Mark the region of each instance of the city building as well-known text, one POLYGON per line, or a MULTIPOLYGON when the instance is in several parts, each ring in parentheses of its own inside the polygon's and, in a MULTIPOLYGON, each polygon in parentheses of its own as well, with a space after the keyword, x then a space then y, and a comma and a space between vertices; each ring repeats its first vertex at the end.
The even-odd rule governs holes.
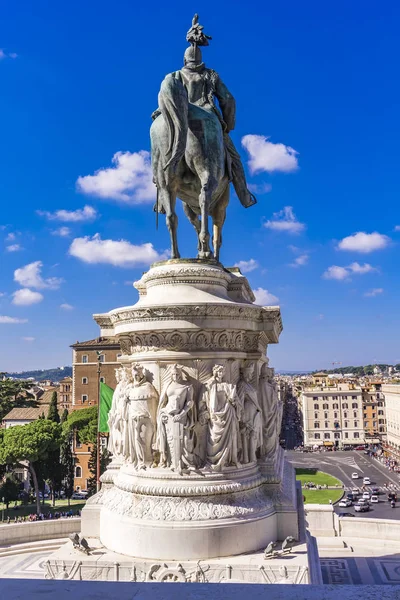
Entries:
MULTIPOLYGON (((118 366, 118 358, 121 354, 120 346, 115 338, 109 337, 101 337, 83 342, 77 342, 71 346, 73 350, 73 363, 72 394, 70 412, 98 404, 98 352, 100 352, 101 372, 99 379, 114 390, 116 385, 115 370, 118 366)), ((88 445, 81 442, 76 434, 73 440, 73 453, 75 460, 75 470, 74 487, 75 491, 87 490, 88 481, 91 475, 89 468, 89 463, 93 445, 88 445)), ((102 448, 107 445, 107 438, 102 436, 101 441, 102 448)))
POLYGON ((388 456, 400 464, 400 384, 382 384, 382 392, 385 398, 386 414, 386 442, 382 445, 388 456))
POLYGON ((58 397, 58 407, 61 416, 64 409, 67 409, 70 413, 72 404, 72 393, 73 381, 72 377, 65 377, 60 381, 60 385, 58 397))
POLYGON ((385 396, 381 389, 382 387, 382 382, 378 381, 373 381, 368 383, 368 385, 362 388, 363 412, 364 437, 366 443, 373 444, 381 444, 386 435, 385 396))
POLYGON ((312 375, 312 384, 318 386, 326 386, 330 384, 329 377, 328 373, 323 372, 319 372, 312 375))
POLYGON ((313 387, 303 389, 300 393, 300 403, 303 421, 304 446, 319 446, 332 447, 355 446, 364 443, 362 388, 350 384, 340 383, 327 387, 313 387))

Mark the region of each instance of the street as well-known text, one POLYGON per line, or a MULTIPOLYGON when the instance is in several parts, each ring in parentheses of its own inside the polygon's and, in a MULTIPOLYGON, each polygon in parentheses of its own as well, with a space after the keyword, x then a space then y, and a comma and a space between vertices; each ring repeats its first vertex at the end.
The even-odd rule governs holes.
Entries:
POLYGON ((400 519, 400 502, 396 503, 396 508, 392 509, 387 499, 388 484, 393 485, 391 489, 397 491, 400 499, 400 480, 398 474, 389 471, 375 459, 358 451, 345 451, 314 453, 303 453, 291 451, 286 451, 285 455, 294 467, 313 468, 326 472, 342 481, 347 492, 354 488, 362 488, 362 477, 367 476, 371 478, 371 486, 366 486, 367 489, 375 486, 380 489, 379 504, 370 504, 370 511, 365 513, 356 513, 354 507, 340 508, 335 504, 335 512, 349 512, 359 517, 392 519, 396 520, 400 519), (352 472, 358 472, 361 477, 355 481, 351 478, 352 472))

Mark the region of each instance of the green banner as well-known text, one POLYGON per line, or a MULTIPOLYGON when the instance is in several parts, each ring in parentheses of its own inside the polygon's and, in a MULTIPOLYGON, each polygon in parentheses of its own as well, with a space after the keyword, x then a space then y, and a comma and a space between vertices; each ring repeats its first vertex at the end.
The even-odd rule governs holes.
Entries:
POLYGON ((108 415, 111 408, 114 390, 102 382, 100 382, 100 407, 99 416, 98 431, 101 433, 109 433, 108 420, 108 415))

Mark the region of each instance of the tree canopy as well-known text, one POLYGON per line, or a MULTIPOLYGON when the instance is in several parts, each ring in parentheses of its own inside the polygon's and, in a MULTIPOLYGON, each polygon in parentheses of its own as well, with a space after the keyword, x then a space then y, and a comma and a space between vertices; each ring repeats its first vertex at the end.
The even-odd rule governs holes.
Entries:
POLYGON ((68 417, 63 426, 63 430, 65 434, 73 430, 78 431, 79 433, 79 439, 84 443, 96 443, 97 437, 97 432, 98 410, 96 406, 95 406, 73 411, 68 417))
MULTIPOLYGON (((7 379, 0 379, 0 422, 13 408, 28 407, 35 407, 39 405, 29 390, 33 385, 29 382, 19 381, 6 378, 7 379)), ((0 378, 5 374, 0 373, 0 378)))

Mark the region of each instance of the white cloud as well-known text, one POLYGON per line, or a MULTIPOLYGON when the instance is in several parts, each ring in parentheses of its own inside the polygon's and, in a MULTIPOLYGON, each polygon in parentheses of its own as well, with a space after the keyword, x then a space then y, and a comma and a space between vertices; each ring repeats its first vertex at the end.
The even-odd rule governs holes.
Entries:
POLYGON ((7 252, 17 252, 23 250, 22 246, 19 244, 14 244, 7 246, 6 249, 7 252))
POLYGON ((73 306, 67 303, 64 303, 60 305, 60 308, 67 311, 73 310, 74 308, 73 306))
POLYGON ((384 292, 383 288, 374 288, 364 294, 365 297, 374 297, 383 293, 384 292))
POLYGON ((395 226, 394 231, 396 232, 400 232, 400 225, 396 225, 398 226, 395 226))
POLYGON ((41 293, 31 290, 27 288, 23 288, 18 290, 13 293, 13 300, 12 302, 14 305, 25 306, 36 304, 42 301, 44 297, 41 293))
POLYGON ((254 259, 250 259, 249 261, 241 261, 237 262, 234 266, 239 268, 240 269, 242 273, 247 273, 253 271, 259 267, 259 263, 254 259))
POLYGON ((349 265, 344 267, 334 265, 328 268, 323 274, 323 278, 336 280, 343 281, 349 281, 352 279, 349 277, 353 274, 361 275, 377 271, 377 269, 366 262, 362 265, 356 262, 354 262, 349 265))
POLYGON ((296 268, 301 266, 305 266, 308 262, 309 258, 309 255, 306 253, 304 253, 295 258, 294 262, 289 265, 290 266, 296 268))
POLYGON ((297 234, 305 229, 305 224, 298 221, 295 215, 291 206, 287 206, 282 210, 273 214, 273 219, 264 223, 264 227, 277 231, 290 233, 297 234))
POLYGON ((369 234, 364 232, 358 232, 341 240, 338 245, 338 250, 353 251, 363 253, 368 253, 382 249, 388 246, 391 240, 388 236, 375 232, 369 234))
POLYGON ((241 141, 243 146, 248 152, 250 156, 249 167, 251 173, 255 173, 264 171, 271 172, 275 171, 288 172, 292 172, 298 170, 298 162, 297 158, 298 152, 291 147, 280 143, 275 144, 269 141, 269 137, 251 134, 243 137, 241 141))
POLYGON ((0 60, 2 60, 6 58, 10 58, 13 59, 17 58, 18 55, 15 53, 14 52, 8 53, 2 49, 0 47, 0 60))
POLYGON ((268 183, 262 183, 258 184, 252 183, 248 183, 247 187, 248 187, 249 190, 255 194, 260 195, 268 193, 272 190, 272 185, 268 183))
POLYGON ((40 289, 58 289, 63 281, 61 278, 51 277, 52 278, 43 279, 41 275, 41 271, 43 264, 41 261, 36 261, 25 266, 15 270, 14 275, 14 280, 25 287, 40 289))
POLYGON ((69 254, 89 264, 97 264, 102 263, 122 267, 133 267, 143 265, 147 265, 155 261, 165 259, 166 255, 161 255, 156 251, 151 243, 145 243, 141 245, 134 245, 125 240, 102 240, 99 234, 95 234, 92 238, 88 236, 74 239, 69 249, 69 254))
POLYGON ((10 242, 15 240, 16 238, 16 234, 12 232, 11 232, 7 234, 6 239, 5 237, 6 242, 10 242))
POLYGON ((79 222, 92 221, 96 219, 98 215, 96 209, 86 204, 83 209, 77 209, 74 211, 70 211, 62 209, 58 210, 53 213, 46 211, 42 211, 40 210, 36 211, 39 215, 44 217, 51 221, 74 222, 79 222))
POLYGON ((260 287, 254 290, 255 299, 255 303, 264 306, 271 306, 275 305, 279 302, 279 298, 274 295, 267 290, 260 287))
POLYGON ((22 340, 27 342, 31 342, 35 341, 35 338, 30 336, 26 336, 21 338, 22 340))
POLYGON ((63 226, 55 230, 51 231, 51 234, 57 236, 63 237, 67 237, 70 235, 71 231, 69 227, 63 226))
POLYGON ((28 322, 28 320, 26 319, 22 319, 13 317, 5 316, 0 316, 0 324, 19 324, 28 322))
POLYGON ((150 155, 148 151, 143 150, 135 153, 125 152, 119 152, 115 153, 112 159, 113 167, 97 170, 94 175, 80 176, 77 181, 77 189, 83 193, 107 199, 111 199, 130 204, 140 204, 154 201, 156 194, 156 190, 153 180, 150 155))

